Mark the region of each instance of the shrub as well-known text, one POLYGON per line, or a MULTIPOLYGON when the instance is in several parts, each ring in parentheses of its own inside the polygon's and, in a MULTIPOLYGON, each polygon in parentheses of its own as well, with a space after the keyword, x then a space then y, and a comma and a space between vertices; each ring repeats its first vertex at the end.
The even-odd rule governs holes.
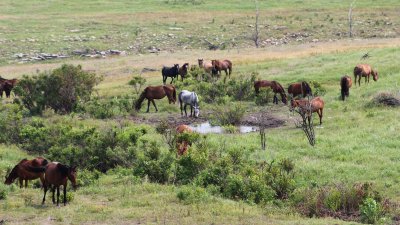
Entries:
POLYGON ((206 168, 208 164, 208 160, 207 153, 205 152, 192 151, 187 154, 185 154, 179 157, 179 158, 176 162, 177 166, 176 175, 176 182, 183 184, 187 184, 193 180, 199 173, 200 172, 206 168))
POLYGON ((95 183, 99 178, 100 178, 101 174, 100 172, 96 170, 90 171, 86 169, 84 169, 79 171, 79 175, 77 178, 77 182, 78 186, 88 186, 95 183))
MULTIPOLYGON (((73 201, 74 199, 74 193, 70 191, 66 193, 67 204, 68 203, 69 203, 73 201)), ((64 200, 64 195, 62 192, 60 195, 60 202, 63 202, 64 200)), ((60 191, 61 193, 61 190, 60 191)))
POLYGON ((6 186, 2 183, 0 185, 0 200, 4 200, 6 199, 8 194, 6 186))
POLYGON ((94 86, 100 82, 101 78, 90 72, 84 71, 80 65, 76 66, 63 64, 60 68, 50 71, 42 73, 37 76, 30 76, 24 75, 14 90, 16 95, 20 96, 22 104, 33 114, 41 114, 44 109, 48 107, 59 113, 70 113, 76 109, 78 102, 87 102, 90 98, 94 86))
POLYGON ((177 198, 181 201, 182 201, 186 204, 191 204, 201 202, 206 202, 209 198, 209 196, 206 190, 203 188, 195 186, 183 186, 181 187, 180 187, 177 194, 177 198))
POLYGON ((23 126, 23 111, 21 107, 21 106, 14 104, 1 104, 0 107, 0 142, 3 143, 18 143, 20 140, 20 135, 19 135, 21 127, 23 126))
POLYGON ((274 161, 270 163, 265 173, 264 178, 268 185, 276 192, 277 198, 284 199, 288 198, 295 188, 294 171, 294 165, 292 161, 288 159, 282 159, 277 165, 274 161))
POLYGON ((310 84, 312 88, 313 94, 315 96, 321 96, 325 95, 326 91, 327 90, 323 87, 322 86, 319 82, 315 81, 310 81, 310 84))
POLYGON ((271 102, 272 97, 273 99, 273 94, 271 89, 269 88, 261 88, 255 99, 256 106, 257 105, 262 106, 266 105, 271 102))
POLYGON ((130 80, 128 84, 134 87, 136 95, 137 94, 139 94, 143 85, 146 83, 146 79, 142 77, 139 75, 140 76, 135 76, 130 80))
POLYGON ((245 108, 240 104, 230 104, 232 105, 227 105, 219 106, 215 107, 213 114, 212 112, 211 122, 212 124, 225 125, 236 125, 240 124, 241 120, 243 117, 245 113, 245 108))
POLYGON ((363 223, 374 224, 380 219, 381 215, 381 207, 379 203, 377 203, 375 199, 371 198, 366 198, 360 207, 360 212, 361 220, 363 223))
POLYGON ((400 106, 400 96, 398 93, 397 95, 393 93, 389 92, 380 92, 373 97, 372 102, 368 105, 371 106, 389 106, 396 107, 400 106))
POLYGON ((227 82, 227 86, 226 91, 228 96, 232 96, 233 98, 234 99, 238 101, 249 100, 253 99, 254 95, 253 86, 255 81, 258 74, 253 72, 250 77, 243 75, 231 79, 227 82))

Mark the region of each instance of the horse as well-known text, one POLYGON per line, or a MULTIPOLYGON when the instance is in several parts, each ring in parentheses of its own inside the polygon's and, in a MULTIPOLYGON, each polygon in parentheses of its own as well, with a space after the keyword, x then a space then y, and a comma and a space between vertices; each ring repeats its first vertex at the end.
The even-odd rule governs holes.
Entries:
POLYGON ((6 97, 9 98, 10 98, 10 96, 11 90, 15 87, 18 82, 18 80, 14 78, 15 79, 7 79, 0 77, 0 97, 3 97, 3 90, 6 94, 6 97))
POLYGON ((195 92, 191 92, 186 90, 184 90, 179 93, 178 97, 181 111, 181 115, 183 115, 183 108, 185 112, 185 116, 187 116, 186 106, 189 105, 190 105, 191 113, 190 111, 190 116, 194 116, 196 118, 198 117, 200 112, 199 107, 199 102, 197 94, 195 92), (184 103, 184 107, 183 105, 182 103, 184 103))
MULTIPOLYGON (((178 153, 179 157, 180 156, 186 153, 188 148, 188 147, 192 144, 185 140, 181 142, 177 142, 176 145, 178 153)), ((176 131, 178 134, 185 133, 191 133, 194 131, 188 126, 183 124, 176 127, 176 131)))
POLYGON ((345 97, 349 97, 349 90, 352 85, 352 81, 351 77, 350 77, 346 75, 342 77, 341 78, 340 82, 341 90, 341 97, 344 102, 345 98, 345 97))
POLYGON ((148 100, 147 114, 149 112, 150 102, 152 102, 157 112, 158 110, 154 101, 154 99, 161 99, 167 96, 169 101, 169 104, 174 103, 175 105, 176 99, 176 90, 174 86, 172 85, 162 85, 158 86, 147 86, 141 94, 135 105, 136 111, 140 110, 142 102, 146 99, 148 100))
POLYGON ((168 77, 171 77, 172 79, 170 83, 171 85, 173 81, 178 75, 179 73, 179 64, 174 64, 174 66, 172 67, 165 67, 165 65, 162 69, 163 83, 164 84, 166 84, 166 81, 168 77))
POLYGON ((294 98, 295 97, 299 95, 301 95, 303 98, 307 96, 308 95, 312 95, 312 90, 310 86, 307 82, 303 81, 303 82, 294 83, 290 85, 289 84, 288 90, 288 94, 294 98))
POLYGON ((370 65, 366 64, 360 64, 356 66, 353 71, 354 72, 355 84, 357 84, 357 76, 358 78, 359 76, 358 81, 360 87, 360 83, 361 77, 365 77, 365 83, 369 82, 369 78, 371 74, 373 76, 373 80, 376 81, 378 80, 378 73, 377 71, 372 69, 370 65))
POLYGON ((281 97, 282 102, 285 104, 287 104, 287 99, 286 94, 284 89, 279 82, 275 81, 260 80, 254 82, 254 86, 256 94, 258 94, 261 87, 271 87, 271 88, 274 93, 273 103, 278 104, 277 92, 278 93, 279 93, 281 97))
POLYGON ((226 75, 230 77, 232 70, 232 62, 229 60, 222 60, 224 61, 216 60, 212 60, 212 66, 220 75, 222 70, 225 71, 226 75))
POLYGON ((213 72, 213 66, 211 62, 204 62, 204 59, 198 59, 198 63, 199 67, 204 69, 206 71, 204 72, 211 73, 213 72))
POLYGON ((4 184, 9 185, 11 184, 16 180, 14 179, 19 178, 20 189, 21 188, 23 187, 23 181, 25 181, 25 188, 27 188, 28 184, 28 180, 34 180, 38 178, 39 178, 43 186, 44 182, 44 173, 42 172, 38 172, 32 171, 31 167, 32 168, 40 167, 45 166, 49 163, 48 162, 47 160, 41 157, 37 157, 37 158, 30 160, 24 159, 19 162, 11 171, 8 176, 6 175, 4 184))
POLYGON ((49 188, 52 190, 52 199, 53 205, 55 202, 55 189, 57 189, 57 206, 59 206, 60 186, 63 185, 63 192, 64 198, 63 202, 65 207, 67 200, 66 190, 67 188, 67 180, 70 180, 74 189, 77 187, 76 181, 77 173, 76 166, 72 167, 56 162, 51 162, 45 167, 38 168, 45 173, 44 192, 43 200, 42 201, 42 206, 45 202, 46 194, 49 188))
POLYGON ((186 76, 188 72, 189 63, 185 63, 184 65, 183 63, 183 66, 179 68, 178 72, 181 77, 181 81, 183 81, 183 80, 186 76))
POLYGON ((292 111, 297 107, 299 107, 300 110, 307 110, 306 108, 309 103, 311 106, 311 113, 317 112, 318 115, 320 120, 320 125, 322 125, 322 121, 323 113, 324 103, 323 99, 319 97, 315 97, 310 101, 303 99, 297 100, 291 99, 291 106, 290 111, 292 111))

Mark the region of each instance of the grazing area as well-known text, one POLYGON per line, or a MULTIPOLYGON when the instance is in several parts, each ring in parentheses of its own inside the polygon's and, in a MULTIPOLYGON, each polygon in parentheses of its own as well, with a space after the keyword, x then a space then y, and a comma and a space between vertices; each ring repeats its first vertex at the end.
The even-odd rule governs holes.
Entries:
POLYGON ((0 2, 0 89, 7 94, 0 97, 0 176, 4 179, 0 184, 0 224, 359 224, 397 224, 400 220, 399 115, 400 95, 400 31, 399 2, 390 0, 380 1, 357 1, 353 10, 353 38, 348 37, 348 13, 351 2, 335 1, 211 1, 207 0, 125 1, 7 1, 0 2), (259 29, 259 48, 255 48, 255 26, 259 29), (260 23, 256 24, 256 7, 257 3, 260 23))

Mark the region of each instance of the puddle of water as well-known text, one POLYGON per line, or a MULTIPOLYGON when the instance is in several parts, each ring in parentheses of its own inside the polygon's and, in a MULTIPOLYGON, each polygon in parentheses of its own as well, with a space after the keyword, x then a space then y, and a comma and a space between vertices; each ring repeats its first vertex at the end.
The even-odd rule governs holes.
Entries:
MULTIPOLYGON (((219 133, 217 134, 225 133, 223 127, 219 126, 211 126, 211 125, 208 121, 203 123, 189 126, 190 127, 194 130, 193 131, 203 134, 212 133, 219 133)), ((244 126, 240 125, 242 126, 238 126, 240 134, 241 133, 248 133, 258 131, 258 127, 252 126, 244 126)))

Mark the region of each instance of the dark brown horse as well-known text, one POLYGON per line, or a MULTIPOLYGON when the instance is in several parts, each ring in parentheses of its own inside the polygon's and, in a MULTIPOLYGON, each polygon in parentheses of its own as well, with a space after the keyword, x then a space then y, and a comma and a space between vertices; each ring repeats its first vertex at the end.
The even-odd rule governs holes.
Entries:
POLYGON ((24 159, 19 162, 11 171, 8 176, 4 177, 6 178, 4 183, 7 185, 13 184, 12 183, 16 180, 14 179, 19 178, 20 189, 21 188, 23 187, 23 181, 25 181, 25 188, 27 188, 28 184, 28 180, 34 180, 38 178, 40 178, 42 184, 43 186, 44 180, 44 173, 39 171, 39 172, 32 171, 31 167, 32 168, 35 168, 42 167, 48 164, 47 160, 41 157, 37 157, 37 158, 30 160, 24 159))
POLYGON ((350 77, 346 75, 342 77, 341 78, 340 82, 341 90, 341 97, 344 102, 345 98, 345 97, 349 97, 349 89, 350 89, 352 85, 352 81, 351 77, 350 77))
POLYGON ((358 82, 360 87, 360 83, 361 77, 365 77, 365 83, 369 82, 369 78, 371 74, 373 76, 373 80, 376 81, 378 80, 378 73, 377 71, 372 69, 370 65, 366 64, 360 64, 355 67, 353 72, 354 72, 355 83, 357 83, 357 76, 358 78, 358 82))
POLYGON ((232 62, 229 60, 222 60, 224 61, 216 60, 212 60, 212 65, 213 69, 217 71, 220 75, 222 70, 225 71, 226 75, 230 77, 232 70, 232 62))
POLYGON ((184 65, 183 63, 183 66, 179 68, 178 72, 181 77, 181 81, 183 81, 183 80, 186 76, 188 72, 189 63, 185 63, 184 65))
POLYGON ((270 87, 274 93, 274 96, 273 103, 278 104, 277 92, 278 93, 279 93, 281 97, 282 102, 285 104, 287 104, 287 99, 286 94, 284 89, 279 82, 275 81, 259 80, 254 82, 254 86, 256 94, 258 94, 261 87, 270 87))
POLYGON ((301 111, 302 110, 307 110, 307 105, 310 104, 312 113, 317 112, 318 115, 320 120, 320 125, 322 125, 322 121, 323 113, 324 103, 323 99, 319 97, 314 97, 309 103, 309 101, 305 99, 295 100, 292 97, 291 102, 291 109, 289 110, 293 111, 296 107, 299 107, 301 111))
POLYGON ((167 96, 169 101, 169 104, 174 103, 175 105, 176 99, 176 90, 174 86, 172 85, 162 85, 158 86, 147 86, 141 94, 135 105, 136 110, 140 110, 143 101, 146 99, 148 100, 148 104, 147 111, 145 112, 149 112, 150 102, 152 102, 157 112, 158 110, 154 101, 154 99, 161 99, 167 96))
POLYGON ((305 97, 308 95, 312 95, 312 90, 310 86, 307 82, 303 81, 303 82, 294 83, 290 85, 289 84, 288 90, 288 94, 294 98, 295 97, 299 95, 304 98, 305 97))
POLYGON ((67 180, 70 180, 74 189, 77 187, 76 182, 77 172, 76 167, 72 167, 56 162, 51 162, 45 167, 39 168, 45 172, 44 194, 42 204, 44 204, 45 200, 46 194, 49 188, 52 190, 52 197, 53 205, 55 202, 55 189, 57 189, 57 206, 59 206, 60 186, 63 186, 64 205, 66 205, 67 199, 66 191, 67 187, 67 180))
POLYGON ((15 87, 18 82, 18 80, 16 79, 7 79, 0 77, 0 97, 2 97, 4 92, 6 93, 6 97, 9 98, 10 98, 10 94, 12 89, 15 87))

